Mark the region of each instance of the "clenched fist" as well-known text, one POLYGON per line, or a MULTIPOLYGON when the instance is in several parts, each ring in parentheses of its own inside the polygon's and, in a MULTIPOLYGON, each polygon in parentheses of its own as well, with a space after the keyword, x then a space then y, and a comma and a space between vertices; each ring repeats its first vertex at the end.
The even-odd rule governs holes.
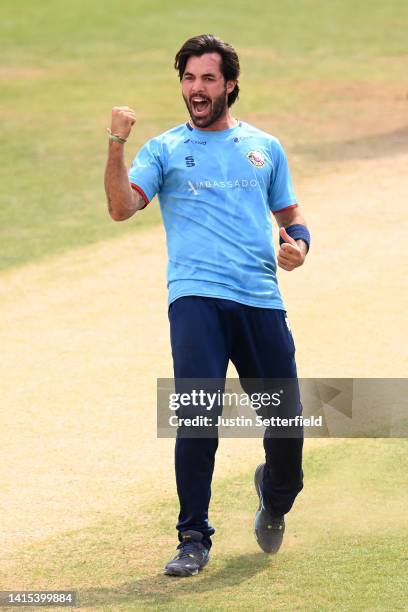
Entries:
POLYGON ((111 129, 111 133, 124 139, 127 139, 131 131, 132 127, 136 121, 136 117, 135 113, 133 109, 127 106, 120 106, 112 108, 111 129))

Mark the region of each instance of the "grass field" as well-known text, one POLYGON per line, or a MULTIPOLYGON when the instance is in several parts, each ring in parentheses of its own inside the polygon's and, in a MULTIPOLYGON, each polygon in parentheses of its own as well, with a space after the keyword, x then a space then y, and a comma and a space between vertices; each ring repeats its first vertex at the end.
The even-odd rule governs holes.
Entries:
POLYGON ((408 591, 406 580, 406 531, 399 529, 406 515, 406 472, 408 468, 407 443, 379 440, 363 441, 349 440, 309 450, 304 466, 308 476, 308 488, 302 493, 297 510, 288 520, 288 536, 282 552, 276 557, 266 556, 259 551, 252 535, 252 524, 256 500, 252 485, 253 472, 244 470, 237 476, 226 478, 219 474, 214 487, 212 516, 217 526, 214 560, 200 576, 192 581, 173 579, 160 575, 163 557, 174 545, 173 526, 169 518, 176 503, 174 496, 163 499, 158 490, 148 506, 136 509, 125 517, 105 516, 90 528, 66 532, 62 536, 50 538, 27 548, 15 559, 13 568, 18 584, 46 589, 75 587, 79 592, 81 605, 86 609, 123 610, 263 610, 406 610, 408 591), (154 506, 154 528, 146 530, 146 524, 152 521, 152 502, 154 506))
POLYGON ((235 45, 242 60, 241 98, 235 114, 279 136, 288 150, 297 190, 313 233, 313 246, 306 266, 293 274, 279 275, 297 345, 297 362, 301 377, 406 377, 408 334, 403 324, 408 304, 404 218, 408 196, 407 41, 408 3, 403 0, 284 0, 251 5, 240 0, 208 4, 174 2, 109 0, 105 2, 3 0, 0 9, 0 110, 2 121, 0 160, 0 339, 3 355, 0 422, 0 589, 76 589, 83 610, 249 610, 364 611, 407 610, 407 440, 305 440, 305 488, 288 517, 284 547, 274 559, 260 553, 251 531, 257 501, 252 483, 253 469, 263 459, 260 440, 222 440, 218 451, 210 517, 217 530, 210 566, 193 580, 171 580, 160 573, 175 547, 176 501, 173 468, 173 441, 156 439, 155 378, 171 376, 165 281, 165 243, 156 203, 124 225, 111 222, 106 212, 103 179, 110 107, 126 103, 137 109, 139 119, 126 153, 130 161, 141 142, 186 118, 171 58, 189 35, 211 30, 235 45))
POLYGON ((256 10, 246 2, 233 0, 203 5, 178 1, 62 1, 3 0, 0 9, 0 38, 3 46, 0 61, 0 102, 2 123, 0 169, 0 270, 81 245, 116 236, 159 221, 158 206, 151 206, 137 221, 122 225, 107 222, 102 180, 106 151, 106 131, 112 106, 125 103, 136 108, 139 119, 127 151, 129 161, 147 138, 184 120, 185 113, 172 63, 175 54, 181 43, 194 32, 213 31, 236 45, 242 59, 242 95, 235 114, 279 135, 290 152, 295 176, 316 171, 316 160, 334 160, 346 154, 359 156, 400 146, 405 139, 406 103, 406 78, 408 5, 405 0, 330 0, 293 0, 265 2, 256 10))

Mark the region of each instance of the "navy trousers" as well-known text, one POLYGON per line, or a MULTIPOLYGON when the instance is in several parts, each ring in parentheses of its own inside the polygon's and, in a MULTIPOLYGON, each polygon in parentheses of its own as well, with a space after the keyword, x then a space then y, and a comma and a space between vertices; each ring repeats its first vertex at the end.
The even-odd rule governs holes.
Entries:
MULTIPOLYGON (((251 307, 229 300, 207 297, 190 296, 177 299, 169 306, 170 333, 175 379, 194 378, 225 379, 229 359, 234 363, 240 379, 297 378, 294 341, 285 320, 286 314, 284 310, 251 307)), ((180 511, 176 527, 180 536, 181 532, 192 529, 203 533, 203 543, 210 549, 211 537, 215 531, 207 519, 211 493, 211 484, 218 441, 218 437, 198 438, 177 437, 175 447, 175 465, 177 489, 180 505, 180 511)), ((303 436, 288 438, 266 436, 263 441, 266 465, 262 487, 265 506, 275 516, 281 516, 290 510, 297 495, 303 487, 302 454, 303 436)), ((294 406, 294 414, 300 412, 294 406)))

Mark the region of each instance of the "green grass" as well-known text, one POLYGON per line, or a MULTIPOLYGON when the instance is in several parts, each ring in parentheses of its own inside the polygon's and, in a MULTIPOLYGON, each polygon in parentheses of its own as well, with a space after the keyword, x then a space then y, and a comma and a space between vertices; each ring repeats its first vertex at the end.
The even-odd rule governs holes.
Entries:
POLYGON ((246 470, 238 477, 214 480, 211 519, 217 528, 211 564, 196 578, 180 580, 162 576, 162 565, 171 554, 175 544, 174 524, 177 506, 175 496, 152 500, 147 508, 134 507, 134 515, 106 517, 97 525, 49 539, 19 551, 11 561, 1 583, 32 589, 72 588, 78 590, 81 604, 91 609, 112 610, 261 610, 361 611, 405 610, 408 597, 407 572, 406 479, 408 460, 406 440, 345 440, 305 452, 305 487, 288 519, 284 547, 276 557, 270 557, 259 551, 252 535, 252 524, 256 502, 252 481, 252 470, 246 470))
MULTIPOLYGON (((113 224, 106 213, 103 179, 107 140, 105 129, 109 122, 111 106, 128 103, 137 110, 138 122, 128 147, 128 162, 146 139, 184 120, 185 113, 172 63, 175 52, 188 36, 209 30, 232 42, 240 53, 242 62, 241 99, 236 108, 238 115, 276 133, 288 141, 291 149, 304 143, 316 147, 324 140, 325 120, 337 122, 356 110, 357 100, 343 92, 344 99, 326 102, 337 82, 375 83, 382 88, 403 81, 406 71, 408 3, 404 0, 381 1, 377 0, 293 0, 264 2, 258 6, 235 0, 224 0, 220 3, 186 3, 179 0, 109 0, 103 1, 3 0, 0 9, 0 38, 2 42, 0 65, 0 100, 2 127, 0 138, 0 269, 21 264, 85 244, 120 235, 139 227, 157 223, 160 217, 157 202, 126 224, 113 224), (319 130, 316 134, 315 121, 319 121, 319 130), (293 122, 301 112, 301 121, 293 122)), ((307 156, 293 164, 295 177, 299 175, 308 161, 307 156)))

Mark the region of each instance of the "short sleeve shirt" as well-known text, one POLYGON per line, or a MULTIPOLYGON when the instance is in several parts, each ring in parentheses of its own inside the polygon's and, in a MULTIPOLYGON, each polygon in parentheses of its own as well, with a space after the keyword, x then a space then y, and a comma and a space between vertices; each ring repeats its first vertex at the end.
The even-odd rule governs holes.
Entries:
POLYGON ((139 191, 147 204, 158 194, 166 234, 168 254, 167 280, 170 303, 182 296, 206 296, 233 300, 251 306, 284 309, 276 277, 276 265, 273 241, 272 213, 297 205, 285 151, 276 138, 244 122, 240 122, 236 127, 219 131, 194 130, 189 124, 183 124, 147 142, 136 155, 129 171, 129 179, 133 188, 139 191))

